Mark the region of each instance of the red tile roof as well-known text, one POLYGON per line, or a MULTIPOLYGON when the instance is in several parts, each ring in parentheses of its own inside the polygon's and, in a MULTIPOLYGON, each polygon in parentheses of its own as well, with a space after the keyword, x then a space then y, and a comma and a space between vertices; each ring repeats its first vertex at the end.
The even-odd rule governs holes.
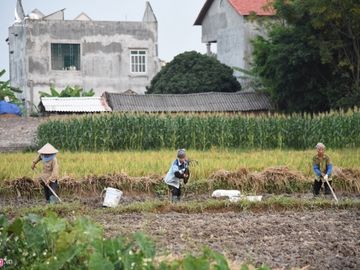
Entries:
POLYGON ((230 4, 237 10, 240 15, 244 16, 249 15, 253 12, 254 12, 259 16, 269 16, 274 15, 274 10, 268 7, 269 1, 267 0, 229 0, 230 4))
MULTIPOLYGON (((259 16, 271 16, 275 14, 275 12, 273 9, 267 7, 268 4, 270 0, 227 0, 234 8, 240 15, 245 16, 249 15, 253 12, 254 12, 259 16)), ((208 10, 212 4, 214 0, 206 0, 206 1, 195 22, 194 25, 201 25, 204 18, 208 10)))

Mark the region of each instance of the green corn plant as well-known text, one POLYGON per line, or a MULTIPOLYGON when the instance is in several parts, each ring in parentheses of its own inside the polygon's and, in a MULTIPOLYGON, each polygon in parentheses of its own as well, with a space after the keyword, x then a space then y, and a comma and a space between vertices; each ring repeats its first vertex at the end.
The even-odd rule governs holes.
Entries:
POLYGON ((331 148, 356 147, 360 146, 360 112, 356 109, 350 112, 332 112, 327 114, 311 115, 263 115, 259 116, 249 115, 206 114, 200 115, 195 114, 187 115, 181 114, 177 115, 121 114, 104 114, 61 120, 52 120, 40 125, 38 129, 38 145, 48 142, 53 143, 62 149, 73 151, 83 150, 94 151, 139 150, 186 148, 204 150, 210 149, 214 147, 224 149, 273 149, 277 148, 288 149, 305 149, 312 148, 317 142, 321 141, 331 148))

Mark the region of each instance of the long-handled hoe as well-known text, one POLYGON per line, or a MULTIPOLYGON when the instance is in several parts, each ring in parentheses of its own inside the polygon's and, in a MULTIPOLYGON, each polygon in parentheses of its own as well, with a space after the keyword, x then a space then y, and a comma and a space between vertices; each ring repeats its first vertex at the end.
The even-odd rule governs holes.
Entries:
POLYGON ((58 195, 56 193, 50 186, 48 183, 47 183, 42 179, 40 179, 43 184, 48 188, 49 188, 49 189, 54 196, 60 201, 58 202, 62 202, 62 201, 58 195))
POLYGON ((51 192, 59 201, 59 202, 63 202, 62 201, 58 195, 56 193, 50 186, 48 183, 46 183, 42 178, 41 181, 51 192))
POLYGON ((332 188, 330 184, 327 179, 323 177, 323 178, 326 182, 334 198, 336 202, 337 204, 338 202, 338 201, 337 197, 332 188))
POLYGON ((45 183, 44 183, 49 189, 52 193, 59 201, 59 202, 63 202, 62 201, 58 195, 56 193, 50 186, 49 184, 45 183))

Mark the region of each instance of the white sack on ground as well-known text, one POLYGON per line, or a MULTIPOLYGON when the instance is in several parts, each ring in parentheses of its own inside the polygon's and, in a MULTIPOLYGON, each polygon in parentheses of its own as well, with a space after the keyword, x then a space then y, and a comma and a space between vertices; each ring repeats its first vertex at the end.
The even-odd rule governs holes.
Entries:
POLYGON ((212 197, 218 198, 221 197, 230 197, 228 198, 235 197, 240 197, 240 191, 236 190, 224 190, 218 189, 220 190, 216 190, 212 193, 212 197))

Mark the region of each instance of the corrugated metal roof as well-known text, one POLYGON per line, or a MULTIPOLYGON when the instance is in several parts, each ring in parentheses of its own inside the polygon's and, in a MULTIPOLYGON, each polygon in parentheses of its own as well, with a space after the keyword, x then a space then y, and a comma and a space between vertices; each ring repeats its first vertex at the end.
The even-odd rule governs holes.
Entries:
POLYGON ((107 104, 105 99, 101 97, 41 97, 41 103, 44 107, 46 112, 102 112, 111 111, 111 108, 107 104))
POLYGON ((271 110, 271 106, 270 97, 264 93, 254 92, 237 92, 231 93, 213 92, 193 94, 159 94, 137 95, 129 95, 118 93, 111 93, 105 92, 105 95, 107 102, 113 111, 124 112, 238 112, 261 111, 266 111, 271 110))
MULTIPOLYGON (((275 15, 275 12, 273 8, 267 6, 270 0, 228 0, 230 3, 234 8, 240 15, 245 16, 249 15, 253 12, 254 12, 259 16, 270 16, 275 15)), ((209 9, 214 1, 215 0, 207 0, 201 10, 194 24, 195 25, 202 25, 202 22, 209 9)))

